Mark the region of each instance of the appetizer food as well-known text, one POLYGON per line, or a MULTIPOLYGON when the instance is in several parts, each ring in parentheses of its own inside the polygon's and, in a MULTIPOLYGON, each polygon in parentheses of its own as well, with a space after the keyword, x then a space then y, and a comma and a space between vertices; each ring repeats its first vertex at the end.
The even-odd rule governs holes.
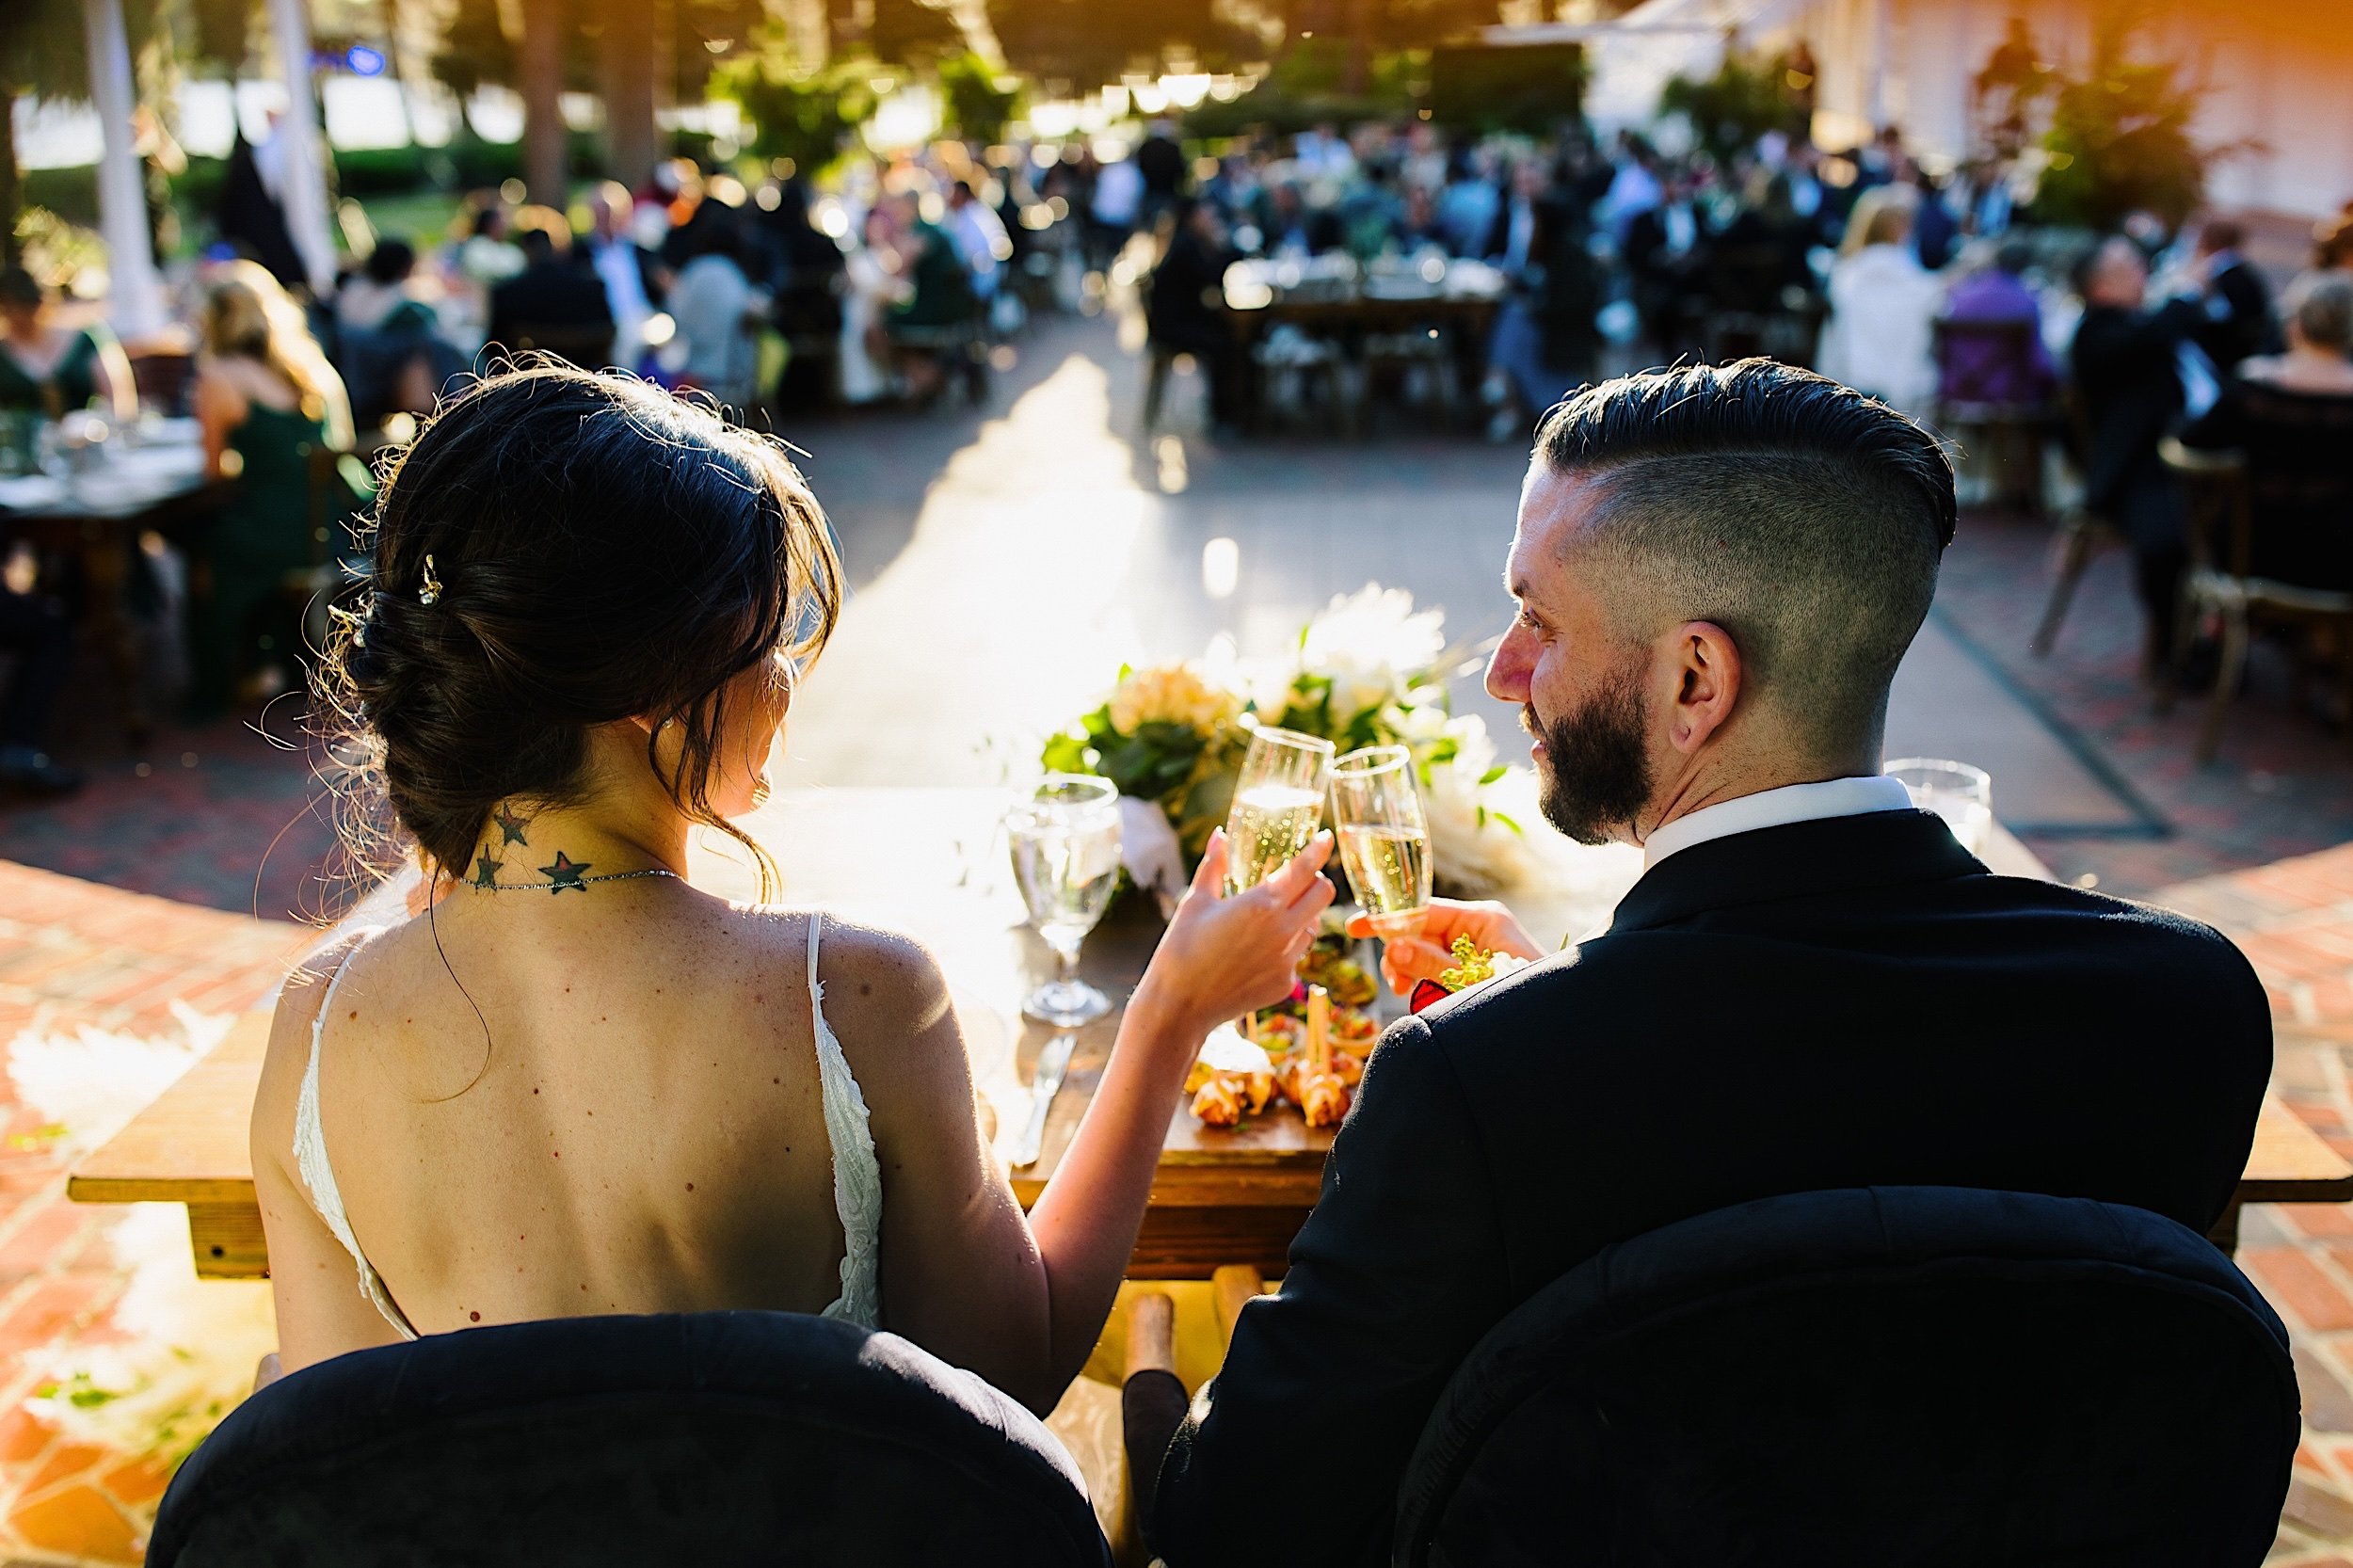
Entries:
POLYGON ((1231 1128, 1279 1099, 1299 1107, 1309 1127, 1336 1126, 1345 1115, 1381 1028, 1369 1008, 1377 993, 1373 975, 1348 956, 1349 939, 1336 931, 1318 939, 1299 965, 1299 983, 1289 1000, 1243 1021, 1243 1031, 1222 1030, 1210 1036, 1184 1085, 1195 1115, 1205 1126, 1231 1128))

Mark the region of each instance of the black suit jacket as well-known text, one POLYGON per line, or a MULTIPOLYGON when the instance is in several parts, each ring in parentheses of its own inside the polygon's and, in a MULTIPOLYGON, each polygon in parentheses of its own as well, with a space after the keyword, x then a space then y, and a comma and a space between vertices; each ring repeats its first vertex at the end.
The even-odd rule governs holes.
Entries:
POLYGON ((1695 845, 1645 872, 1599 937, 1392 1027, 1378 1048, 1329 1161, 1319 1204, 1293 1246, 1281 1294, 1244 1307, 1222 1375, 1199 1398, 1161 1472, 1151 1540, 1174 1568, 1384 1562, 1399 1478, 1435 1400, 1463 1356, 1502 1316, 1604 1246, 1674 1221, 1771 1194, 1874 1184, 1937 1184, 2089 1197, 2145 1208, 2203 1231, 2221 1214, 2243 1167, 2272 1059, 2268 1006, 2251 968, 2227 939, 2191 920, 2069 887, 1989 874, 1931 814, 1899 811, 1770 827, 1695 845))
POLYGON ((2215 273, 2208 283, 2208 312, 2197 328, 2194 336, 2218 369, 2227 374, 2248 358, 2277 351, 2282 344, 2267 285, 2253 266, 2240 260, 2215 273))
POLYGON ((2179 343, 2194 333, 2202 316, 2195 302, 2175 298, 2153 312, 2138 312, 2095 304, 2085 311, 2071 347, 2071 370, 2090 440, 2086 459, 2086 504, 2116 521, 2139 544, 2164 544, 2180 534, 2179 509, 2175 488, 2158 455, 2158 442, 2184 408, 2176 354, 2179 343))

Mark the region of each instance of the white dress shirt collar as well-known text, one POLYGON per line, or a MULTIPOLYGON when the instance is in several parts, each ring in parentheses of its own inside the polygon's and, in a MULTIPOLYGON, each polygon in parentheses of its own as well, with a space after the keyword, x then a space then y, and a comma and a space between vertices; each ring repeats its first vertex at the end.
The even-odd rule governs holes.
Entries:
POLYGON ((1645 870, 1695 844, 1763 828, 1821 819, 1913 808, 1910 793, 1900 781, 1885 776, 1853 776, 1775 788, 1712 805, 1675 820, 1653 832, 1643 843, 1645 870))

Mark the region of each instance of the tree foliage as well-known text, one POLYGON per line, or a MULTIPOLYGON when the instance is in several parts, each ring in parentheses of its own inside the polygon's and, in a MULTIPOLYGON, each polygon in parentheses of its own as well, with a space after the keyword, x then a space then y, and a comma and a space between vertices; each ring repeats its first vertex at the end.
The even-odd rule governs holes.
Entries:
POLYGON ((1000 86, 1000 75, 975 54, 968 51, 940 62, 937 76, 949 128, 967 141, 991 145, 1003 141, 1005 126, 1016 114, 1021 94, 1018 78, 1007 78, 1000 86))
POLYGON ((2201 147, 2189 133, 2203 88, 2186 79, 2181 61, 2136 58, 2135 45, 2150 15, 2144 0, 2112 0, 2096 21, 2092 52, 2083 74, 2050 72, 2051 119, 2041 142, 2047 159, 2032 211, 2044 222, 2100 230, 2113 229, 2134 211, 2149 211, 2174 228, 2202 202, 2207 169, 2217 159, 2241 149, 2201 147))
POLYGON ((1683 114, 1689 120, 1700 144, 1721 155, 1753 145, 1763 135, 1776 130, 1794 138, 1809 131, 1811 74, 1789 51, 1765 55, 1740 50, 1736 40, 1728 37, 1721 65, 1713 76, 1701 81, 1678 75, 1667 82, 1659 100, 1660 114, 1683 114))
POLYGON ((868 60, 839 61, 822 72, 800 72, 783 50, 773 46, 723 62, 711 75, 712 95, 734 103, 755 128, 749 148, 762 159, 790 158, 803 171, 813 174, 837 159, 854 129, 873 112, 874 99, 870 80, 874 65, 868 60))

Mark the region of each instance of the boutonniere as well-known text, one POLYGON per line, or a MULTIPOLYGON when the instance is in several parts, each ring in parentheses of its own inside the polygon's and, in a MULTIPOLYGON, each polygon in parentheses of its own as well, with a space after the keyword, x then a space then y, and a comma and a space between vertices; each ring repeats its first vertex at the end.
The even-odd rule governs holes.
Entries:
POLYGON ((1417 982, 1409 998, 1409 1011, 1417 1014, 1450 995, 1527 967, 1529 961, 1510 953, 1479 949, 1467 936, 1458 936, 1450 946, 1456 964, 1434 978, 1417 982))

